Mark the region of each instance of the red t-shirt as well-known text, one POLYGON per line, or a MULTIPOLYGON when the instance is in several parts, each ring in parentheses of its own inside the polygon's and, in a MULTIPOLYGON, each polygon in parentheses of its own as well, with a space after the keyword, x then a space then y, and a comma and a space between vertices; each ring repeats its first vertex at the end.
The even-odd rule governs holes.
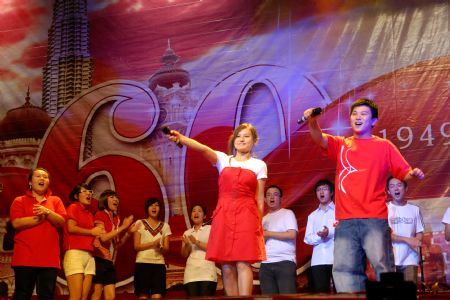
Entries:
MULTIPOLYGON (((60 255, 59 236, 58 229, 46 218, 42 223, 26 229, 16 230, 14 238, 14 250, 11 265, 16 266, 49 267, 60 268, 60 255)), ((34 216, 33 209, 34 204, 40 203, 33 197, 31 191, 27 191, 25 195, 15 198, 10 208, 10 217, 11 221, 20 218, 34 216)), ((52 196, 50 190, 45 196, 45 200, 39 204, 61 215, 64 219, 66 216, 66 211, 63 203, 60 198, 56 196, 52 196)))
POLYGON ((385 189, 387 178, 391 175, 396 178, 403 180, 411 168, 395 146, 389 141, 376 136, 366 139, 361 139, 353 137, 346 138, 333 136, 328 135, 328 156, 336 161, 335 193, 336 213, 336 220, 359 218, 380 218, 387 219, 388 214, 386 204, 387 195, 385 189))
MULTIPOLYGON (((94 217, 90 210, 84 207, 77 202, 70 205, 67 209, 67 219, 71 219, 77 222, 76 226, 86 229, 92 229, 94 226, 94 217)), ((64 248, 66 251, 72 249, 85 250, 91 252, 93 251, 93 243, 94 237, 89 235, 82 235, 69 233, 67 227, 67 222, 64 229, 64 248)))
MULTIPOLYGON (((116 215, 112 217, 104 210, 100 210, 102 211, 97 211, 94 218, 95 219, 95 223, 100 223, 104 225, 105 231, 107 233, 117 229, 119 225, 119 217, 116 215)), ((100 257, 104 259, 112 259, 113 252, 112 254, 111 252, 112 248, 111 247, 112 240, 111 240, 104 242, 100 242, 100 244, 103 249, 99 249, 100 248, 96 248, 94 252, 94 256, 100 257), (104 255, 106 254, 104 250, 102 250, 105 249, 107 250, 109 255, 104 255)))

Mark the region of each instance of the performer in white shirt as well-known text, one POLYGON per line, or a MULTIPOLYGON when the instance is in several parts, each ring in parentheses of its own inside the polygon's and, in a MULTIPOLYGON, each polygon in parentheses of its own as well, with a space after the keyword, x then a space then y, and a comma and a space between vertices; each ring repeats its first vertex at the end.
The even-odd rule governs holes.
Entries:
POLYGON ((279 186, 271 185, 266 189, 265 196, 265 201, 268 208, 268 212, 263 218, 263 226, 267 259, 261 263, 259 275, 261 291, 262 294, 291 294, 296 293, 296 239, 298 231, 298 227, 296 218, 293 212, 289 209, 281 208, 281 204, 283 192, 279 186))
POLYGON ((144 205, 147 218, 138 220, 135 222, 136 230, 133 235, 134 244, 134 248, 137 252, 135 261, 134 282, 134 292, 138 299, 161 298, 166 294, 166 279, 167 275, 164 255, 170 250, 169 237, 172 233, 169 224, 161 221, 159 216, 163 205, 161 200, 157 198, 152 197, 145 201, 144 205))
POLYGON ((192 206, 191 213, 191 220, 193 223, 193 227, 185 231, 182 237, 182 242, 181 255, 187 259, 184 275, 184 287, 189 297, 200 296, 212 296, 215 294, 217 283, 217 275, 215 263, 205 259, 211 226, 203 224, 206 218, 206 208, 201 205, 197 204, 192 206))
POLYGON ((443 222, 445 226, 445 237, 446 241, 450 242, 450 207, 447 208, 442 220, 442 224, 443 222))
POLYGON ((407 189, 406 182, 390 177, 387 182, 387 190, 392 200, 388 204, 388 217, 389 225, 392 231, 392 235, 391 233, 396 270, 398 272, 403 272, 405 281, 412 281, 417 284, 417 279, 419 260, 419 247, 421 247, 424 228, 423 222, 419 207, 408 203, 404 197, 407 189))
POLYGON ((332 275, 334 244, 335 218, 335 206, 332 200, 334 195, 334 184, 327 180, 321 180, 316 183, 314 190, 320 203, 318 208, 309 215, 306 228, 304 240, 305 243, 313 246, 313 252, 311 260, 310 279, 310 283, 312 291, 318 293, 330 293, 332 275))

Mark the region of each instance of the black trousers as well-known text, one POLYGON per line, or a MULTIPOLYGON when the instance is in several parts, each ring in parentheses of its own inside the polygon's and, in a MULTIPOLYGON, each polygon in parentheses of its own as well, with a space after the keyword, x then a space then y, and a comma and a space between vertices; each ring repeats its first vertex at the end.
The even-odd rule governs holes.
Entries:
POLYGON ((332 278, 332 265, 318 265, 314 266, 311 266, 310 271, 310 285, 313 293, 330 293, 331 291, 330 290, 331 286, 330 281, 332 278))
POLYGON ((32 294, 35 286, 36 286, 37 299, 42 300, 50 299, 54 299, 54 295, 58 270, 57 268, 37 267, 21 266, 13 267, 15 276, 15 287, 13 299, 16 300, 28 300, 32 298, 32 294))
POLYGON ((186 291, 189 297, 198 296, 212 296, 214 295, 216 290, 217 282, 209 281, 196 281, 194 282, 190 282, 184 285, 186 291))

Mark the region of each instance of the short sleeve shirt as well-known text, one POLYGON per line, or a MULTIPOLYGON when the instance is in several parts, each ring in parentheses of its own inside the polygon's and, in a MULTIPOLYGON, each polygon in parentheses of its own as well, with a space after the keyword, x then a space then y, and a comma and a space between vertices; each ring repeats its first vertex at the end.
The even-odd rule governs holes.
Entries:
POLYGON ((219 151, 215 151, 217 156, 217 161, 216 166, 220 174, 225 167, 239 167, 245 169, 251 170, 256 175, 257 179, 267 179, 267 167, 264 161, 257 159, 253 157, 245 161, 238 161, 231 156, 219 151))

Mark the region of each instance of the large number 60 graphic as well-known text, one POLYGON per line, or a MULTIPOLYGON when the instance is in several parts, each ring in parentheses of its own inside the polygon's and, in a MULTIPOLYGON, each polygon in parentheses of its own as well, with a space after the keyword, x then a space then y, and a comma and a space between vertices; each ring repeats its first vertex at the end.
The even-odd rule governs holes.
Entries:
MULTIPOLYGON (((122 216, 133 214, 137 218, 145 217, 144 204, 147 197, 154 196, 164 200, 165 206, 161 212, 167 222, 168 216, 167 196, 161 179, 154 167, 137 154, 139 144, 153 132, 157 124, 159 115, 159 106, 155 96, 148 88, 136 82, 120 80, 107 82, 89 89, 69 103, 61 113, 55 118, 42 142, 36 166, 41 166, 49 170, 51 176, 51 189, 67 203, 67 197, 72 187, 78 183, 88 181, 92 183, 97 194, 106 188, 112 188, 117 191, 121 199, 120 207, 122 216)), ((120 255, 117 262, 119 279, 125 279, 133 273, 133 255, 120 255)))

